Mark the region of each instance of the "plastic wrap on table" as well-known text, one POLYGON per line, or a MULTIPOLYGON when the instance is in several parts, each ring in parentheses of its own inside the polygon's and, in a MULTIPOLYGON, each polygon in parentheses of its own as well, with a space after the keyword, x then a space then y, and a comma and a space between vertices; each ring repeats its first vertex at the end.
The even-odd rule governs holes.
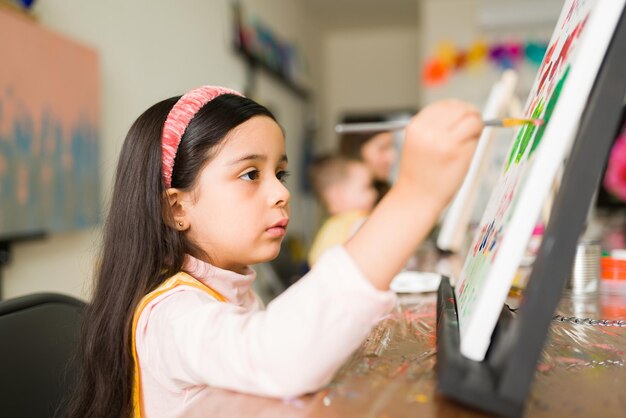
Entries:
MULTIPOLYGON (((383 418, 448 417, 482 417, 487 415, 446 399, 437 393, 435 368, 436 354, 435 328, 436 324, 435 294, 400 295, 398 307, 375 327, 367 339, 339 371, 330 385, 315 394, 295 399, 276 400, 216 390, 211 395, 196 401, 195 416, 207 416, 206 412, 215 411, 219 416, 272 417, 360 417, 383 418)), ((626 415, 626 392, 622 389, 626 381, 625 355, 626 345, 626 327, 591 325, 554 319, 552 323, 526 406, 525 415, 531 417, 622 417, 626 415)), ((608 299, 600 297, 581 300, 565 297, 556 312, 563 318, 600 318, 608 311, 602 306, 608 299)), ((613 306, 626 306, 626 300, 610 299, 613 306)), ((619 316, 605 319, 620 320, 619 316)))

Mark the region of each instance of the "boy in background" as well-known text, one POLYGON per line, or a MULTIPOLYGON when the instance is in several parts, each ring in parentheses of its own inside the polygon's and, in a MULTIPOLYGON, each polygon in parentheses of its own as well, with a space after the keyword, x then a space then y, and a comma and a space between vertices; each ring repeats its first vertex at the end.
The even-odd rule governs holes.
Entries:
POLYGON ((310 176, 313 189, 317 197, 327 212, 328 217, 317 233, 309 252, 308 262, 311 268, 323 252, 334 245, 343 244, 352 236, 365 220, 374 206, 378 196, 373 181, 373 175, 366 164, 360 161, 336 155, 327 154, 316 158, 310 165, 310 176))

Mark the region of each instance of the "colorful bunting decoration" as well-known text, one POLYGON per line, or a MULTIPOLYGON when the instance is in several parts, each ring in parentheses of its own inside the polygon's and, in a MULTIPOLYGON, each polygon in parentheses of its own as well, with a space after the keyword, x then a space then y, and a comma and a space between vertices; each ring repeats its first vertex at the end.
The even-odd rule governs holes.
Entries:
POLYGON ((480 40, 475 42, 468 49, 460 49, 450 42, 445 41, 438 44, 434 55, 426 60, 422 72, 422 82, 427 86, 432 87, 445 83, 454 71, 461 71, 467 68, 476 68, 489 63, 497 66, 502 69, 516 68, 523 60, 539 67, 546 52, 547 43, 529 41, 524 43, 516 41, 490 44, 484 41, 480 40))

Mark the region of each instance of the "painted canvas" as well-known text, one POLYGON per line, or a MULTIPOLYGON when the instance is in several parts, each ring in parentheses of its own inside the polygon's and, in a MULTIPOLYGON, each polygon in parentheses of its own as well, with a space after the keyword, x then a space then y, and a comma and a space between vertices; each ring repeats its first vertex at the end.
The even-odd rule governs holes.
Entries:
POLYGON ((569 0, 565 3, 524 109, 523 117, 544 119, 542 126, 526 125, 516 131, 508 155, 472 243, 461 274, 455 288, 461 341, 461 354, 473 360, 482 361, 490 344, 490 338, 531 234, 557 172, 567 157, 588 97, 617 23, 624 7, 624 0, 569 0))
POLYGON ((99 194, 98 122, 99 116, 99 67, 97 53, 93 50, 56 34, 42 27, 33 20, 14 11, 0 9, 0 140, 0 239, 10 239, 41 233, 59 232, 93 225, 98 222, 99 194))

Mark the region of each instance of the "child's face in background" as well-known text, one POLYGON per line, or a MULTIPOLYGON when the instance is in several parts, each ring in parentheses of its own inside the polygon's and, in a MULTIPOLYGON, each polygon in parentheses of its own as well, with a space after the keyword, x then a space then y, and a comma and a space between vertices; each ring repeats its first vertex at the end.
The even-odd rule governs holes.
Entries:
POLYGON ((356 210, 369 211, 373 209, 377 198, 377 194, 376 190, 373 186, 373 176, 371 171, 364 163, 358 162, 350 162, 348 166, 348 174, 345 180, 341 182, 341 190, 340 194, 342 199, 345 210, 356 210))
POLYGON ((284 136, 280 128, 271 118, 257 115, 231 131, 219 147, 215 156, 200 172, 197 185, 186 202, 185 215, 190 226, 187 232, 189 238, 209 255, 211 263, 218 267, 238 272, 248 265, 271 260, 278 255, 289 218, 289 203, 290 195, 283 182, 287 165, 284 136))
POLYGON ((384 181, 389 181, 393 167, 397 157, 397 153, 394 146, 394 140, 392 132, 383 132, 369 139, 361 148, 361 157, 373 173, 376 179, 384 181))

